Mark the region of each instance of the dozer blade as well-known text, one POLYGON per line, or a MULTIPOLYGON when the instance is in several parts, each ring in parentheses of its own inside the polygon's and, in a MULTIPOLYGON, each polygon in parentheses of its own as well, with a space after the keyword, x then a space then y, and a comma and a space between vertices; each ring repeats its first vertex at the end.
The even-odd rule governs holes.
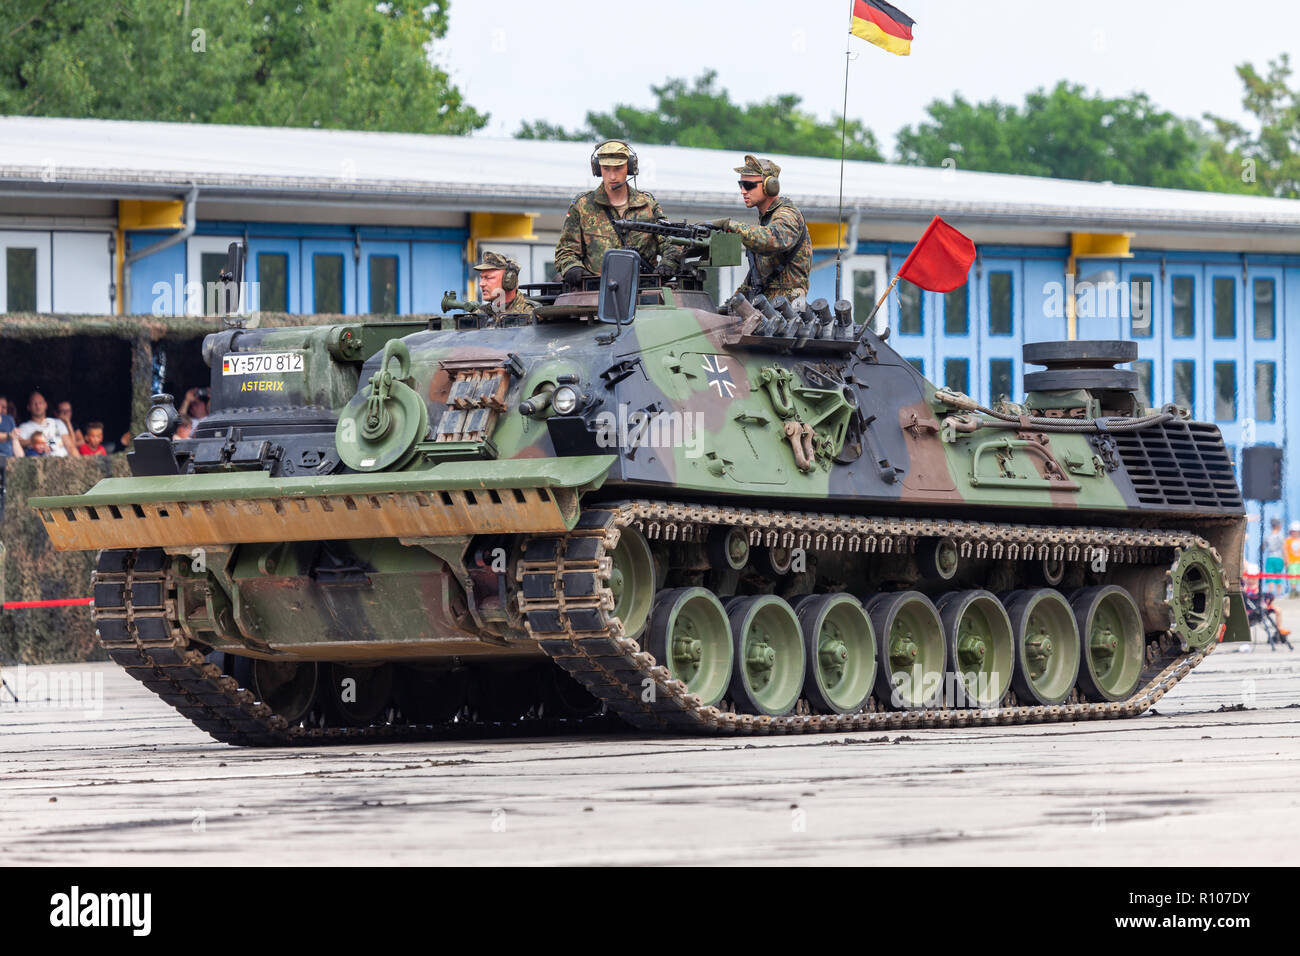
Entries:
POLYGON ((103 480, 83 495, 31 499, 55 548, 59 551, 378 537, 423 538, 496 533, 555 533, 571 530, 578 517, 580 492, 602 484, 614 456, 581 457, 444 463, 432 469, 394 473, 337 475, 307 479, 271 478, 264 472, 223 473, 174 477, 112 478, 103 480))

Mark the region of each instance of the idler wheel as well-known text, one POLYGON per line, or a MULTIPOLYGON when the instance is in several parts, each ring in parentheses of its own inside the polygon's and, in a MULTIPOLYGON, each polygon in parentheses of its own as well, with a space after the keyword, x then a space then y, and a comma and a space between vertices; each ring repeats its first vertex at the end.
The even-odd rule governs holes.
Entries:
POLYGON ((734 659, 729 695, 738 711, 758 715, 780 716, 789 713, 797 702, 804 683, 805 659, 801 628, 794 611, 786 601, 774 595, 758 595, 739 598, 729 602, 728 614, 734 646, 734 659))
POLYGON ((925 595, 916 590, 876 595, 865 607, 876 634, 878 667, 874 684, 878 699, 895 709, 908 710, 941 706, 943 700, 943 680, 946 667, 947 650, 942 622, 934 605, 925 595))
POLYGON ((333 663, 326 666, 326 679, 321 689, 321 696, 330 724, 354 727, 366 727, 381 721, 393 698, 394 684, 394 668, 392 664, 362 665, 333 663))
POLYGON ((1004 601, 1012 625, 1016 654, 1012 684, 1021 702, 1045 706, 1059 705, 1067 698, 1078 677, 1080 662, 1080 639, 1073 609, 1062 594, 1053 588, 1013 591, 1004 601))
POLYGON ((943 594, 936 604, 947 639, 949 669, 954 678, 954 706, 984 709, 998 706, 1011 683, 1015 657, 1011 622, 1001 602, 988 590, 968 590, 943 594))
MULTIPOLYGON (((622 622, 625 637, 637 638, 644 629, 649 618, 656 594, 656 575, 653 557, 649 545, 639 531, 631 527, 622 529, 616 548, 611 552, 611 571, 609 582, 615 605, 612 614, 622 622)), ((565 596, 585 596, 571 589, 585 587, 584 573, 564 574, 565 596)))
POLYGON ((318 665, 313 662, 268 661, 232 655, 231 673, 241 687, 251 692, 258 700, 268 706, 291 726, 299 724, 310 710, 318 688, 318 665))
POLYGON ((1140 610, 1131 595, 1121 587, 1111 585, 1085 588, 1073 592, 1070 597, 1082 641, 1082 657, 1078 680, 1080 689, 1088 700, 1096 702, 1120 701, 1129 697, 1137 687, 1143 665, 1145 635, 1140 610))
POLYGON ((796 605, 796 614, 802 629, 806 658, 804 693, 811 705, 821 713, 853 714, 862 709, 874 685, 876 674, 875 634, 870 621, 857 598, 845 593, 805 596, 796 605))
POLYGON ((647 648, 659 663, 668 669, 672 677, 685 683, 689 693, 699 696, 705 706, 715 705, 722 699, 731 680, 735 651, 728 617, 717 597, 704 587, 688 587, 661 591, 656 599, 648 631, 647 648))

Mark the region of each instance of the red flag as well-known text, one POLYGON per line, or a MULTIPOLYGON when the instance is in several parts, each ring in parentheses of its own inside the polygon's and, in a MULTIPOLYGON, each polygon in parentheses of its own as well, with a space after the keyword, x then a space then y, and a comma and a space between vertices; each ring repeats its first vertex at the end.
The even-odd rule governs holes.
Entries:
POLYGON ((942 293, 950 292, 964 284, 976 255, 975 245, 970 239, 936 216, 897 273, 898 277, 909 281, 925 290, 942 293))

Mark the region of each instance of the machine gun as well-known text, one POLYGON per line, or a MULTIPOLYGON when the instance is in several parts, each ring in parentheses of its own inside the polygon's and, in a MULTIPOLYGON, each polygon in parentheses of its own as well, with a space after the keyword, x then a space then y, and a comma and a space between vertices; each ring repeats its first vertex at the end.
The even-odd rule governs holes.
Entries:
POLYGON ((685 247, 683 259, 695 260, 694 264, 701 267, 719 267, 740 265, 742 258, 742 244, 739 236, 719 230, 710 223, 694 223, 682 222, 619 219, 614 222, 615 228, 621 233, 627 231, 642 232, 657 236, 666 241, 685 247))
POLYGON ((478 313, 481 309, 483 303, 464 301, 457 299, 455 291, 447 291, 444 296, 441 302, 441 309, 444 314, 454 311, 462 311, 470 313, 478 313))

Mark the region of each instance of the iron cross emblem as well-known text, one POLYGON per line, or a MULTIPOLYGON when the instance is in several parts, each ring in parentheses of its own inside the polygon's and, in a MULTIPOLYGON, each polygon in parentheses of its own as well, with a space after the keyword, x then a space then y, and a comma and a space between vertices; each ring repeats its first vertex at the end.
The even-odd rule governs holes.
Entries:
POLYGON ((722 363, 719 356, 705 355, 702 361, 708 386, 716 389, 720 397, 730 398, 734 397, 736 386, 728 366, 722 363))

